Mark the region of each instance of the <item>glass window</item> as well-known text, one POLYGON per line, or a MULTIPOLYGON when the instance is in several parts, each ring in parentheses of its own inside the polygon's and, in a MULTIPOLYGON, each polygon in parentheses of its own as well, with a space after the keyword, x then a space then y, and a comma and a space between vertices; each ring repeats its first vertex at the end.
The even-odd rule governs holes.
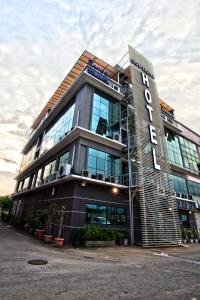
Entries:
POLYGON ((122 225, 124 225, 126 220, 125 215, 125 208, 117 208, 117 224, 122 225))
POLYGON ((102 224, 113 225, 117 224, 120 225, 124 225, 126 222, 126 212, 125 208, 114 207, 110 206, 102 205, 91 204, 87 204, 85 205, 86 209, 86 223, 89 224, 102 224))
POLYGON ((119 103, 115 102, 112 100, 107 96, 103 94, 99 94, 96 92, 94 93, 93 104, 91 123, 91 130, 101 135, 106 136, 113 138, 113 133, 115 132, 119 133, 119 103))
POLYGON ((182 160, 180 147, 179 143, 178 136, 169 130, 165 130, 165 134, 167 146, 168 156, 169 161, 177 165, 183 166, 183 164, 182 160))
POLYGON ((180 137, 180 143, 183 159, 184 165, 187 169, 188 168, 195 173, 198 174, 198 170, 197 163, 199 163, 199 159, 196 145, 190 141, 182 137, 180 137))
POLYGON ((47 132, 44 136, 43 139, 41 147, 40 153, 43 153, 47 151, 60 141, 67 133, 71 130, 72 126, 74 112, 75 104, 73 104, 70 108, 66 110, 62 116, 57 120, 47 132))
POLYGON ((55 171, 56 160, 53 161, 45 166, 43 176, 43 178, 45 178, 50 175, 54 173, 55 171))
POLYGON ((30 177, 28 177, 24 180, 23 189, 23 190, 28 189, 29 181, 30 177))
POLYGON ((188 192, 187 186, 186 182, 186 178, 185 180, 184 178, 173 175, 173 181, 174 187, 174 191, 181 194, 186 194, 187 196, 188 192))
POLYGON ((120 175, 121 164, 120 159, 119 157, 116 157, 108 153, 91 148, 88 148, 87 168, 90 172, 92 175, 100 174, 104 175, 106 177, 112 177, 110 176, 117 177, 114 179, 119 179, 120 175))
POLYGON ((20 168, 20 172, 21 172, 29 166, 33 161, 35 157, 36 145, 37 144, 34 144, 29 151, 25 154, 23 156, 20 168))
POLYGON ((39 169, 37 173, 36 184, 35 185, 36 187, 39 186, 39 182, 41 181, 42 177, 42 169, 39 169))
POLYGON ((198 183, 191 181, 188 180, 188 185, 189 193, 190 195, 199 196, 200 198, 200 183, 198 183))
POLYGON ((62 166, 66 165, 68 163, 69 157, 69 152, 67 152, 63 154, 59 157, 58 165, 58 169, 62 166))

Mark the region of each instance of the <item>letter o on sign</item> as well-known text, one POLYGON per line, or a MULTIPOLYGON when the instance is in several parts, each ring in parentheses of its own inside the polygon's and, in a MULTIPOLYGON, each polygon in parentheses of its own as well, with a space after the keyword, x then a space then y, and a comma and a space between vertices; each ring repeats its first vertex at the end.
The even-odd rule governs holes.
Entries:
POLYGON ((144 93, 145 97, 145 99, 150 105, 152 101, 151 95, 148 89, 145 89, 144 93))

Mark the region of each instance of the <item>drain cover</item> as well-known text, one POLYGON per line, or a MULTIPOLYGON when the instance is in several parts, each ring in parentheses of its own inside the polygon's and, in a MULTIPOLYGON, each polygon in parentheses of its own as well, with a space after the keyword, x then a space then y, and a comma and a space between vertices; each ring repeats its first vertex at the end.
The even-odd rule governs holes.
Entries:
POLYGON ((48 263, 46 260, 38 259, 31 259, 33 260, 29 260, 28 263, 32 265, 44 265, 48 263))

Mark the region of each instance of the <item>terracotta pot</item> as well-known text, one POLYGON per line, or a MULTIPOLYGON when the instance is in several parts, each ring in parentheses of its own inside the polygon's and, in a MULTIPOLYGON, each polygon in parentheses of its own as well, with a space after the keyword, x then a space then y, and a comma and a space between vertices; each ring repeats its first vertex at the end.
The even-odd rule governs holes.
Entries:
POLYGON ((44 235, 45 231, 46 230, 36 229, 36 234, 37 238, 42 239, 44 235))
POLYGON ((53 236, 51 235, 44 235, 44 239, 45 243, 50 244, 53 238, 53 236))
POLYGON ((65 238, 55 238, 56 247, 59 248, 63 247, 64 239, 65 238))

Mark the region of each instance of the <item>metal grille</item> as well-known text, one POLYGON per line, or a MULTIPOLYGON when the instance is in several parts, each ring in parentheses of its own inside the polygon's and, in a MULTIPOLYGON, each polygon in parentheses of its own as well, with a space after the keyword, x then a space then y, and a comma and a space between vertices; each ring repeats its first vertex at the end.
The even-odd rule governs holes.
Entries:
MULTIPOLYGON (((129 152, 129 168, 131 168, 133 159, 137 161, 138 169, 138 189, 129 192, 130 206, 130 218, 133 218, 134 212, 133 213, 134 201, 138 200, 140 209, 141 235, 140 243, 144 246, 164 246, 178 244, 181 240, 181 234, 175 198, 173 195, 173 188, 170 165, 167 158, 167 153, 164 135, 164 129, 160 111, 159 101, 154 80, 149 79, 149 90, 152 96, 153 119, 156 130, 157 145, 154 148, 156 152, 156 157, 162 169, 159 171, 154 168, 152 153, 152 145, 150 141, 149 126, 150 121, 147 110, 145 106, 144 91, 145 87, 142 84, 141 77, 142 71, 135 66, 131 65, 131 73, 133 89, 132 105, 134 109, 132 111, 133 116, 128 118, 129 122, 129 132, 130 136, 134 131, 136 143, 136 147, 129 152)), ((146 59, 133 49, 131 47, 130 52, 130 60, 132 57, 147 69, 152 72, 152 65, 146 59)), ((132 227, 133 223, 130 222, 132 227)))

